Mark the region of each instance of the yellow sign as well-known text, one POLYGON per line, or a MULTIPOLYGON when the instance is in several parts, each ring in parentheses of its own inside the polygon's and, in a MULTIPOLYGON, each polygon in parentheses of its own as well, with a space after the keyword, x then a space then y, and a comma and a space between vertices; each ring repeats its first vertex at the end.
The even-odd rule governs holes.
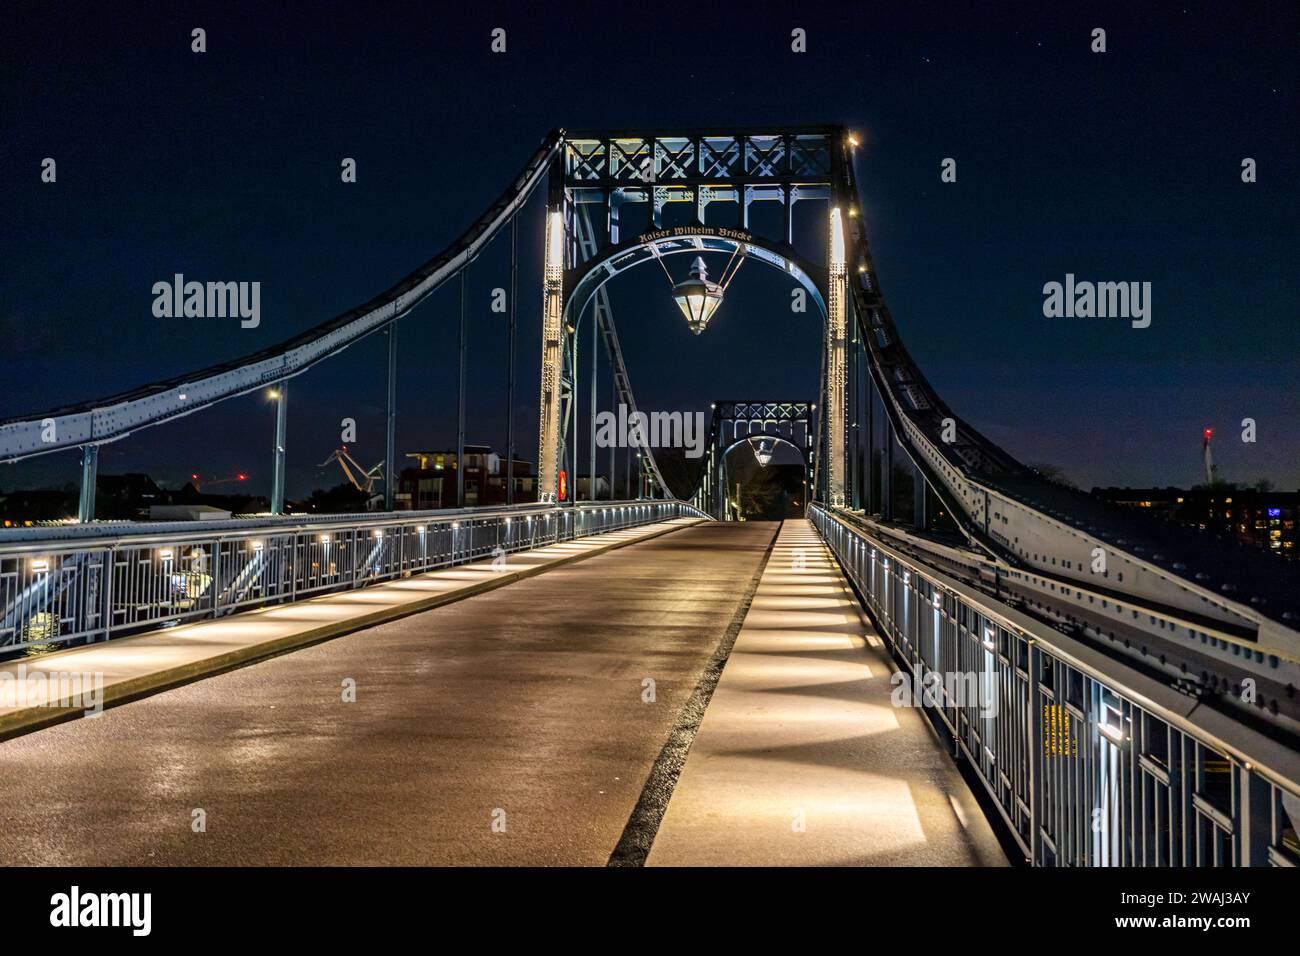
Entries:
POLYGON ((1078 756, 1078 743, 1073 735, 1070 715, 1063 705, 1046 704, 1044 708, 1043 721, 1044 756, 1078 756))

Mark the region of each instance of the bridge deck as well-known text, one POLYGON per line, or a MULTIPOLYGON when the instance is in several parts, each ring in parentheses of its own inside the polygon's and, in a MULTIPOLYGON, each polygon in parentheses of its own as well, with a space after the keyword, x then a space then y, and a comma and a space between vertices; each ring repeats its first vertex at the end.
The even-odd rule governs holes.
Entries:
POLYGON ((774 525, 706 523, 571 564, 479 595, 116 707, 96 719, 75 720, 0 743, 0 776, 5 782, 0 864, 604 864, 617 844, 656 760, 711 655, 734 619, 775 534, 774 525), (343 703, 340 684, 348 677, 357 681, 357 702, 343 703), (195 808, 206 811, 206 833, 190 829, 195 808), (495 809, 505 810, 506 833, 491 830, 495 809), (642 701, 645 678, 656 681, 655 702, 642 701))
POLYGON ((890 661, 826 547, 808 521, 787 521, 782 530, 687 759, 647 861, 649 865, 1006 865, 1006 858, 974 798, 919 712, 891 705, 890 661), (806 569, 795 569, 800 552, 806 569))

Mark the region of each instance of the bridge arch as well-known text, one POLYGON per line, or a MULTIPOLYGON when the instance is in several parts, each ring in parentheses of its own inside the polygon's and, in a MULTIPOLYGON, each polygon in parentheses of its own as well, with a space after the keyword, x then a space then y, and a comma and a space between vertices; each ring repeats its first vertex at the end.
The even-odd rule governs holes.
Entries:
POLYGON ((734 450, 742 445, 750 444, 754 441, 766 440, 785 445, 796 450, 803 459, 806 466, 811 466, 810 450, 800 446, 789 438, 778 434, 754 433, 754 434, 742 436, 722 446, 720 454, 723 459, 730 455, 734 450))
POLYGON ((548 211, 545 261, 538 475, 539 500, 555 500, 558 486, 561 431, 560 394, 566 371, 565 336, 575 336, 588 305, 611 279, 640 265, 674 255, 707 253, 740 254, 776 269, 793 279, 811 296, 825 323, 825 423, 828 447, 826 482, 829 502, 842 506, 845 498, 844 449, 846 442, 847 320, 848 295, 845 232, 840 207, 832 205, 828 219, 827 267, 820 271, 787 244, 775 242, 739 229, 712 228, 701 224, 645 232, 631 240, 602 248, 592 241, 589 258, 579 263, 574 260, 584 237, 579 233, 575 242, 568 241, 566 222, 572 221, 577 233, 585 216, 569 216, 569 202, 548 211))
POLYGON ((604 250, 591 259, 565 272, 564 313, 567 322, 576 327, 596 292, 616 277, 656 259, 681 254, 701 254, 711 252, 740 255, 769 266, 789 276, 803 288, 816 305, 823 319, 827 317, 827 298, 824 284, 818 281, 816 268, 791 248, 756 236, 731 230, 683 227, 672 231, 672 236, 652 232, 604 250))

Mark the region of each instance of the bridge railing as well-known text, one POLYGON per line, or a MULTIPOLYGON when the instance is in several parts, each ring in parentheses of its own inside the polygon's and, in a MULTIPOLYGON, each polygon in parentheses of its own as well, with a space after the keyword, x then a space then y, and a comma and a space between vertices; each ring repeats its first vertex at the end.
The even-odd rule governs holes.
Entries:
POLYGON ((885 544, 847 517, 814 504, 809 517, 868 606, 882 637, 903 668, 894 685, 904 704, 923 705, 927 717, 979 779, 1026 858, 1037 866, 1300 866, 1300 782, 1293 752, 1264 738, 1251 741, 1266 762, 1228 742, 1228 723, 1202 711, 1190 720, 1197 702, 885 544))
POLYGON ((367 585, 503 554, 679 517, 706 516, 692 505, 673 500, 585 503, 578 506, 523 505, 501 510, 472 509, 293 518, 240 519, 213 526, 200 522, 65 526, 7 532, 0 544, 0 654, 8 657, 121 636, 146 630, 367 585))

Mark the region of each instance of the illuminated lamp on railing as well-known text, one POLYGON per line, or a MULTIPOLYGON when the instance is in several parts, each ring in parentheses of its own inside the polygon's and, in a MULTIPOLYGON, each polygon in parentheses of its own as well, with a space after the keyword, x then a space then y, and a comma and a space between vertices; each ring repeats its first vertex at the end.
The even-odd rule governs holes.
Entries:
POLYGON ((250 544, 251 549, 255 551, 259 551, 263 550, 264 546, 264 542, 259 540, 257 541, 251 541, 250 544))
POLYGON ((504 524, 508 527, 511 523, 511 518, 507 516, 504 520, 504 524))
POLYGON ((1098 731, 1113 743, 1118 745, 1123 743, 1126 738, 1122 731, 1107 724, 1103 723, 1098 726, 1098 731))
POLYGON ((169 561, 173 559, 174 554, 172 549, 168 548, 158 550, 158 558, 163 561, 169 561))
POLYGON ((995 634, 992 628, 986 626, 984 636, 983 643, 986 648, 990 650, 996 650, 995 634))
POLYGON ((48 559, 39 558, 31 560, 31 570, 38 573, 47 572, 49 569, 49 564, 48 559))
POLYGON ((417 533, 422 534, 426 533, 426 525, 418 525, 416 528, 417 533))
POLYGON ((321 534, 319 538, 320 543, 327 545, 331 544, 331 539, 330 535, 326 534, 321 534))
POLYGON ((941 595, 937 592, 933 595, 932 602, 934 607, 938 609, 941 605, 941 595))
POLYGON ((1125 718, 1121 708, 1113 705, 1107 700, 1103 699, 1098 727, 1099 732, 1116 745, 1122 745, 1127 738, 1124 728, 1125 718))
POLYGON ((376 529, 372 532, 374 539, 383 539, 384 534, 382 529, 376 529))
POLYGON ((459 527, 459 522, 452 522, 451 527, 452 530, 457 530, 459 527))

